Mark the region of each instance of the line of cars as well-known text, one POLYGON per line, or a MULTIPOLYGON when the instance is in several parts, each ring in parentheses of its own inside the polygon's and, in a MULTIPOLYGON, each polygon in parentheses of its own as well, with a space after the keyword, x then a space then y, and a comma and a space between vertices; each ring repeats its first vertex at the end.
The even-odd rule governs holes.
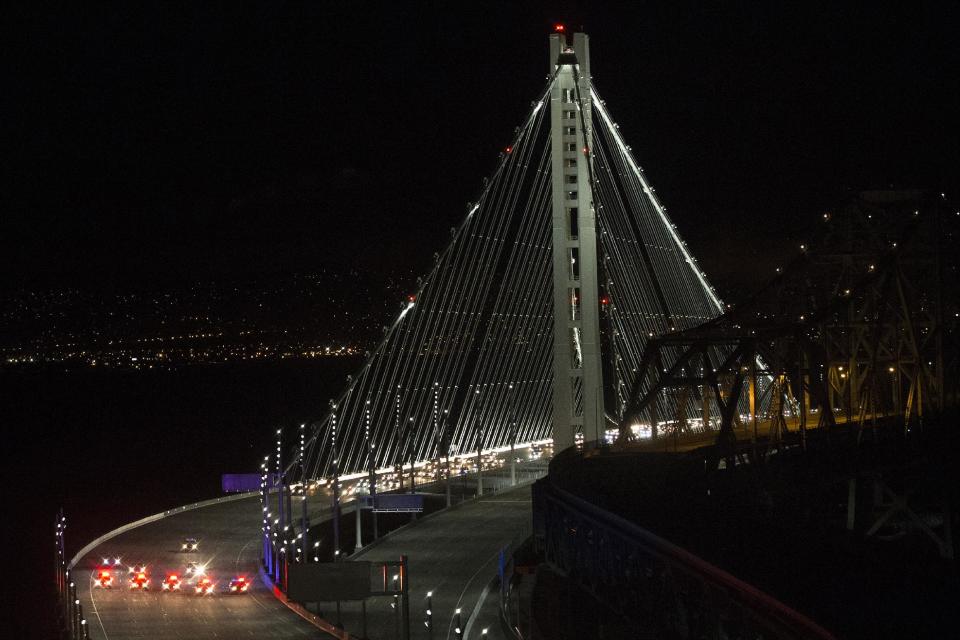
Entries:
MULTIPOLYGON (((210 595, 216 593, 217 584, 213 577, 207 573, 205 565, 195 562, 187 562, 182 572, 165 572, 163 579, 160 583, 161 591, 170 593, 191 590, 198 595, 210 595)), ((110 558, 106 557, 94 573, 94 586, 106 589, 115 587, 124 568, 120 557, 110 558)), ((130 590, 148 591, 151 585, 150 573, 146 564, 135 564, 127 567, 127 584, 130 590)), ((223 593, 240 594, 247 592, 250 587, 250 581, 246 576, 238 575, 231 579, 223 593)), ((198 551, 199 543, 195 538, 186 538, 181 545, 181 552, 191 553, 198 551)))

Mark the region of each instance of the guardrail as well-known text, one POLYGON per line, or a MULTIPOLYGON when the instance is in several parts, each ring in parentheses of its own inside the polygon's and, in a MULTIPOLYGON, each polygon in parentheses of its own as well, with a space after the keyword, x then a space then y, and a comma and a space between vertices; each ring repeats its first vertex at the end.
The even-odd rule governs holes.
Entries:
POLYGON ((56 543, 55 548, 56 589, 56 614, 62 637, 72 640, 89 640, 89 634, 88 625, 83 612, 83 607, 78 598, 76 585, 71 576, 70 567, 67 566, 65 554, 65 533, 67 522, 62 507, 56 517, 55 526, 56 543))
POLYGON ((531 539, 532 533, 532 526, 527 526, 507 545, 500 550, 499 555, 498 579, 499 585, 499 605, 501 621, 504 627, 515 640, 523 640, 523 636, 520 631, 519 614, 519 603, 514 608, 514 592, 516 563, 515 554, 524 543, 531 539))
POLYGON ((596 506, 554 485, 548 478, 533 485, 533 502, 536 535, 541 539, 547 561, 615 611, 640 625, 652 625, 651 631, 659 637, 728 638, 735 637, 835 640, 833 635, 808 618, 760 590, 630 521, 596 506))

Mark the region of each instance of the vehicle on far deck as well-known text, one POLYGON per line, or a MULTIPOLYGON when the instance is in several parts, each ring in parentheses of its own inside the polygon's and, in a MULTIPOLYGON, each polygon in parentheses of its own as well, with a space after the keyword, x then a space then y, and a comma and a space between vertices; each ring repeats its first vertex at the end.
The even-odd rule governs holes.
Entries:
POLYGON ((250 585, 250 584, 246 577, 242 576, 239 576, 232 579, 229 584, 229 591, 232 593, 242 593, 247 591, 250 585))
POLYGON ((139 590, 144 591, 149 590, 150 580, 145 568, 144 566, 141 571, 135 571, 131 573, 129 585, 131 590, 139 590))
POLYGON ((96 571, 95 578, 95 587, 108 588, 113 587, 114 578, 112 572, 109 568, 101 568, 96 571))
POLYGON ((173 591, 180 590, 181 584, 181 580, 179 575, 175 573, 169 573, 166 577, 162 583, 162 590, 171 592, 173 591))
POLYGON ((204 575, 197 580, 195 590, 198 595, 205 595, 212 594, 216 585, 211 577, 204 575))

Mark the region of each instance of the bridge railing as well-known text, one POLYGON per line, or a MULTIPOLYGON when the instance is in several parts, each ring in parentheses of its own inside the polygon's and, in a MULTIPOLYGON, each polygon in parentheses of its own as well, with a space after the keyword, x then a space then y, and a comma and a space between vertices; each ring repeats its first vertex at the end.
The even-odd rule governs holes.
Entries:
POLYGON ((615 514, 604 510, 554 485, 549 478, 535 484, 533 489, 534 533, 543 547, 546 561, 617 612, 660 637, 732 638, 739 637, 828 640, 835 637, 811 620, 776 599, 683 549, 615 514))
POLYGON ((519 549, 530 540, 532 533, 532 527, 528 525, 522 528, 509 544, 500 549, 498 561, 498 579, 500 616, 505 627, 510 630, 512 637, 518 640, 523 638, 519 630, 520 626, 520 616, 518 599, 514 592, 515 582, 514 577, 517 570, 516 555, 519 549))
POLYGON ((56 574, 56 609, 55 613, 62 637, 71 640, 89 640, 89 626, 85 617, 82 605, 79 600, 77 586, 71 572, 74 563, 67 564, 65 553, 65 531, 67 522, 62 508, 58 513, 55 523, 55 532, 56 540, 54 558, 56 574))

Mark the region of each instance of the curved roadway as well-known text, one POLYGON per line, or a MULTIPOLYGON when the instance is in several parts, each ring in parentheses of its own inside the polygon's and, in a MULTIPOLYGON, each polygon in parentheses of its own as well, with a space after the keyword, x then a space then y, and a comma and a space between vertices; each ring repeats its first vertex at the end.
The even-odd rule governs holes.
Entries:
POLYGON ((285 607, 261 583, 257 575, 261 540, 258 534, 261 518, 260 500, 255 496, 182 512, 125 532, 101 544, 77 562, 73 574, 88 623, 91 638, 110 640, 133 638, 289 638, 324 637, 320 631, 285 607), (163 593, 159 587, 165 571, 182 573, 185 563, 193 560, 208 563, 207 570, 218 583, 218 591, 223 590, 234 575, 241 574, 252 579, 252 591, 242 595, 230 595, 221 592, 211 596, 196 596, 186 583, 183 592, 163 593), (106 556, 123 558, 124 570, 115 574, 115 586, 109 589, 93 588, 92 573, 106 556), (147 563, 152 588, 147 592, 131 591, 127 585, 126 565, 147 563), (200 542, 198 553, 185 554, 179 551, 181 540, 194 535, 200 542))
MULTIPOLYGON (((80 558, 72 572, 93 639, 111 640, 134 638, 319 638, 328 636, 281 603, 259 579, 261 507, 257 495, 183 511, 132 529, 104 541, 80 558), (159 589, 166 572, 174 571, 182 576, 185 565, 192 560, 204 564, 217 583, 217 594, 199 597, 186 581, 181 592, 169 593, 159 589), (105 557, 120 557, 123 562, 112 589, 94 588, 93 575, 105 557), (147 564, 152 588, 146 592, 129 590, 127 568, 135 564, 147 564), (239 574, 251 579, 251 592, 240 595, 226 593, 229 580, 239 574), (186 536, 199 539, 198 553, 182 553, 179 546, 186 536)), ((434 638, 452 637, 453 610, 461 606, 464 627, 473 609, 478 609, 484 587, 497 573, 496 552, 530 526, 530 488, 520 486, 514 490, 488 496, 436 514, 389 536, 359 555, 365 560, 398 559, 401 553, 410 556, 412 638, 427 637, 423 622, 426 589, 434 589, 434 638)), ((369 637, 378 640, 394 638, 395 626, 389 598, 373 598, 368 601, 369 637)), ((343 604, 343 623, 352 634, 359 635, 358 603, 343 604)), ((507 468, 485 475, 484 485, 504 487, 509 484, 507 468)), ((521 465, 527 478, 545 473, 545 460, 521 465)), ((310 520, 315 523, 327 508, 313 503, 310 520)), ((331 620, 334 609, 330 604, 322 608, 331 620)), ((491 629, 490 637, 500 637, 499 629, 491 629)))

